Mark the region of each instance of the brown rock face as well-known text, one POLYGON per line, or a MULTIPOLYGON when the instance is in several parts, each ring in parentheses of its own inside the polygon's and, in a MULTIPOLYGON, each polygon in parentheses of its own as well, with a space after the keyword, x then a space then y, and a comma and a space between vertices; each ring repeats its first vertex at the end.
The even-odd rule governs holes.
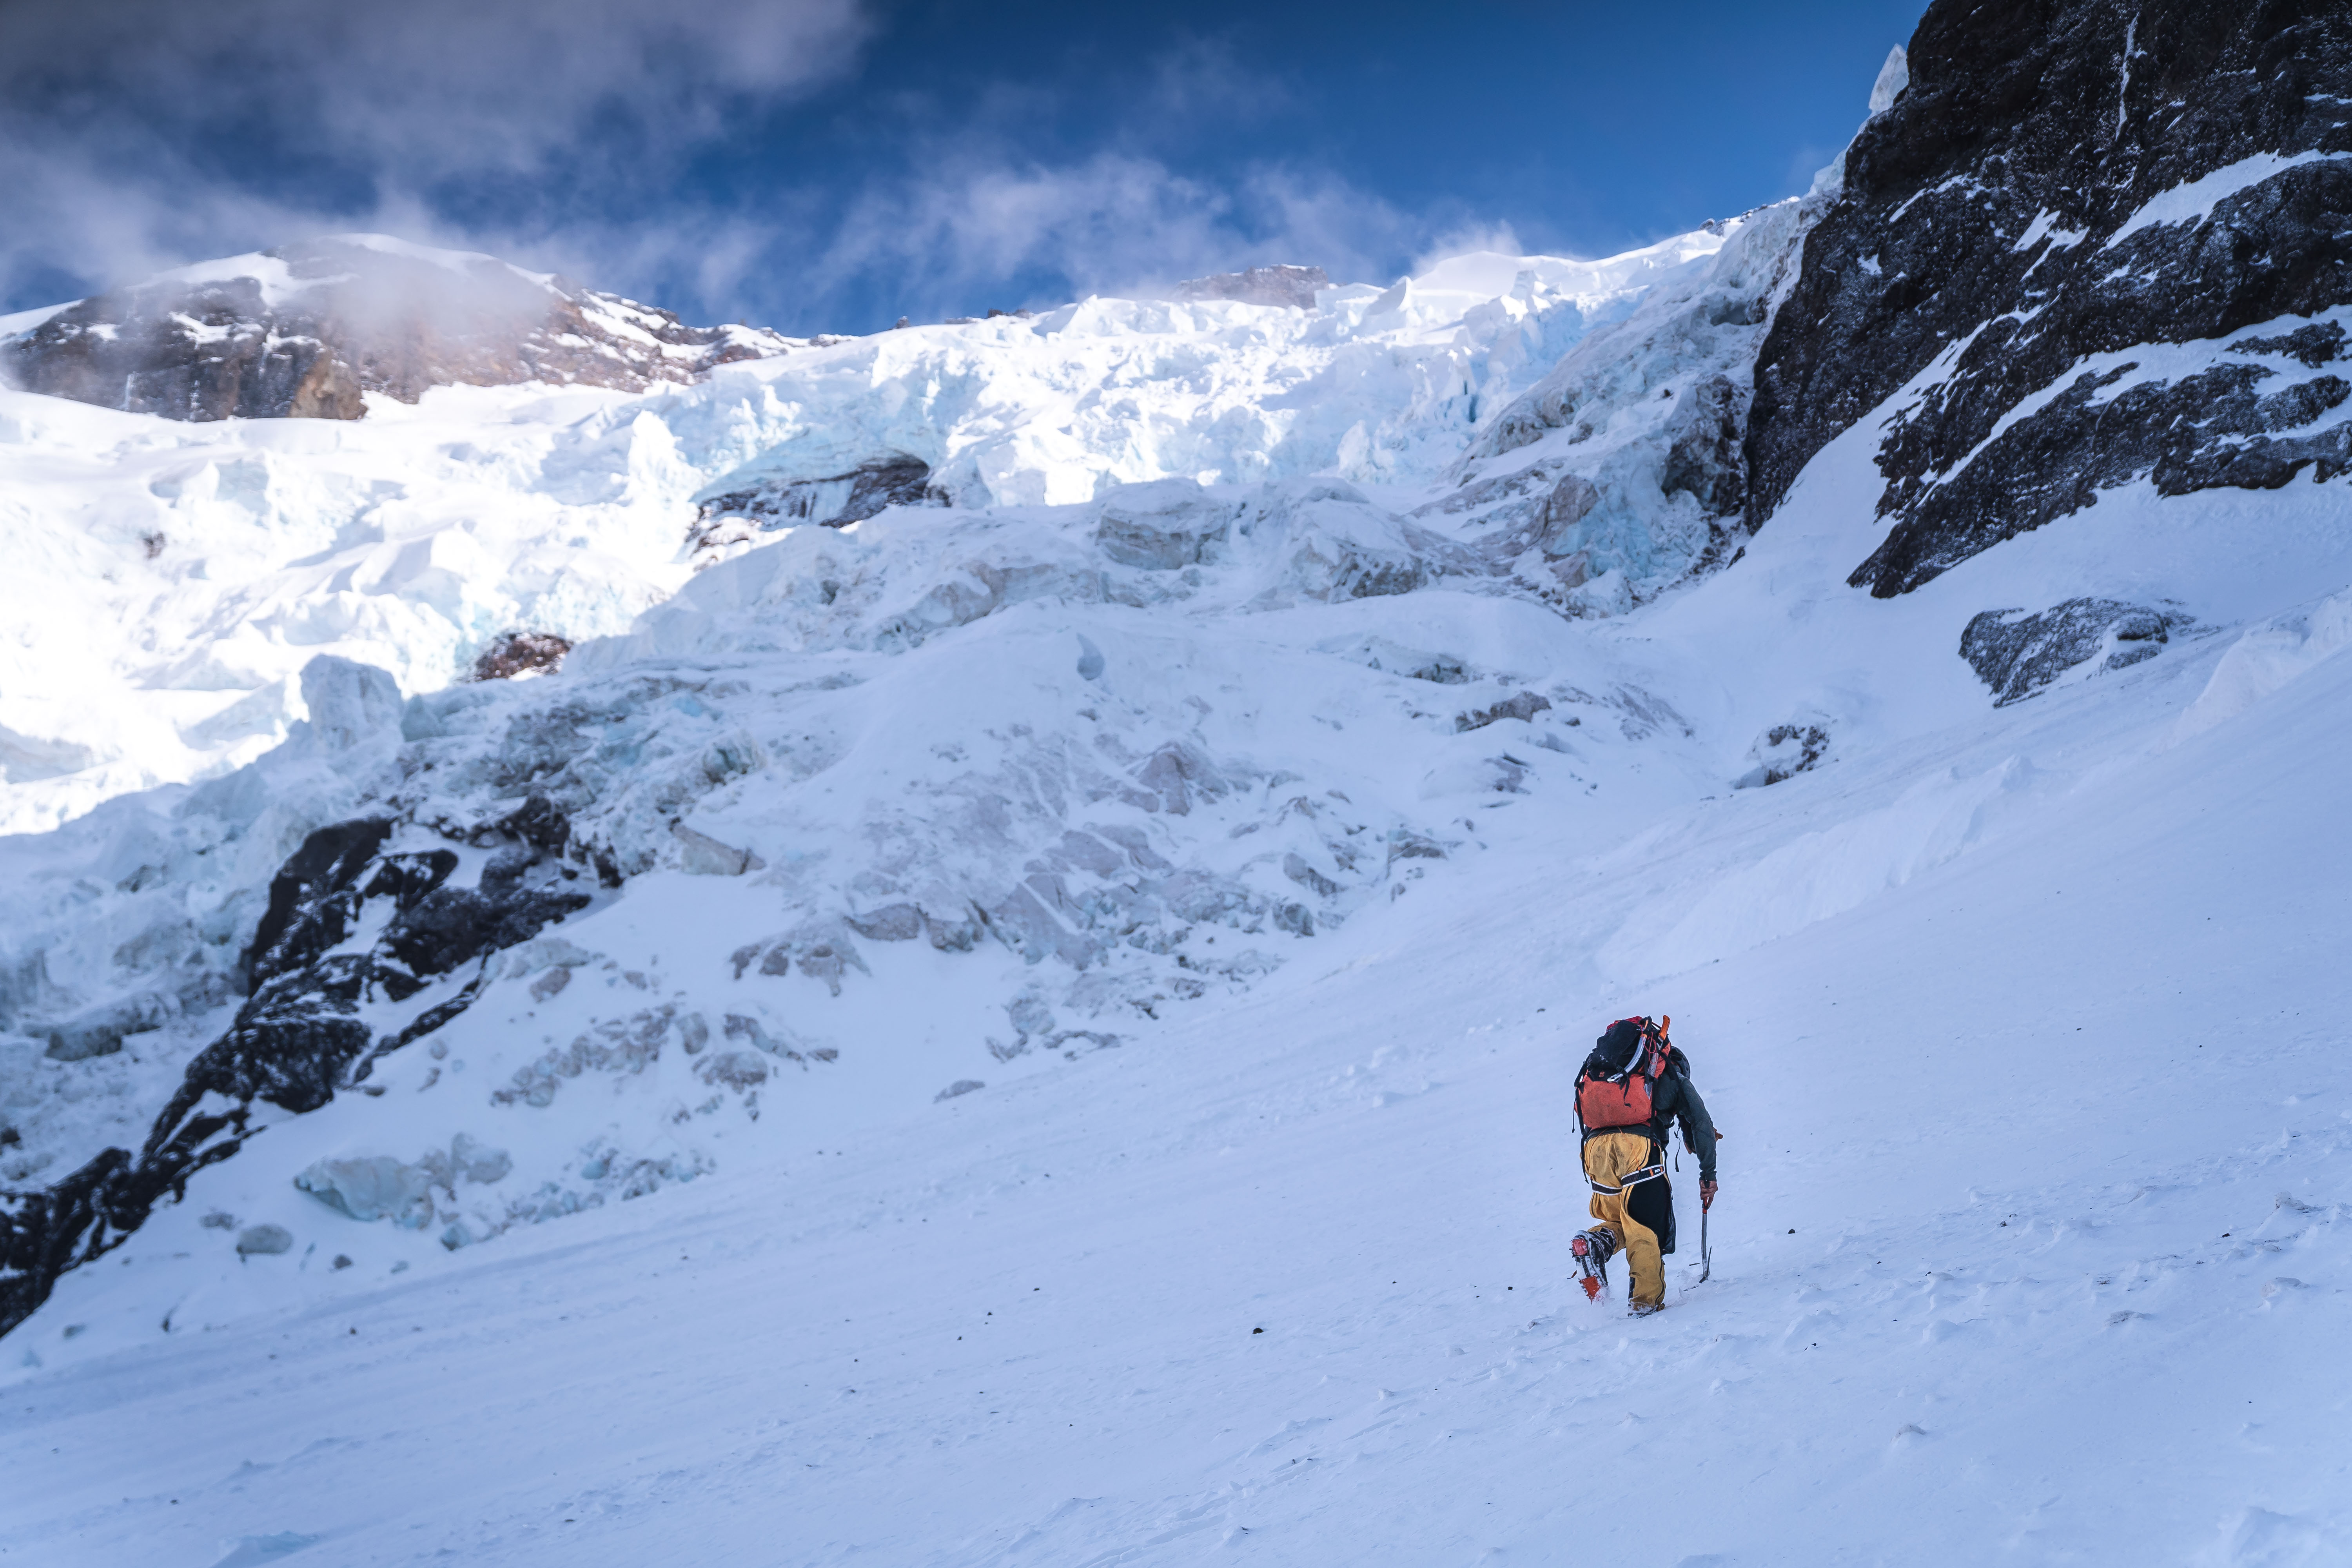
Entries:
POLYGON ((368 237, 336 237, 189 269, 79 302, 0 344, 0 374, 24 389, 121 409, 197 421, 233 417, 362 417, 367 391, 413 403, 435 384, 505 385, 534 381, 640 391, 662 382, 687 383, 719 364, 783 353, 795 343, 764 330, 688 327, 674 314, 479 256, 425 249, 368 237))
POLYGON ((1329 279, 1323 268, 1289 265, 1274 265, 1250 268, 1239 272, 1214 275, 1177 284, 1173 296, 1181 300, 1223 300, 1260 305, 1276 305, 1312 310, 1317 289, 1329 287, 1329 279))
POLYGON ((478 658, 471 671, 474 680, 508 679, 529 674, 554 673, 573 647, 569 640, 554 634, 525 631, 510 631, 500 634, 478 658))

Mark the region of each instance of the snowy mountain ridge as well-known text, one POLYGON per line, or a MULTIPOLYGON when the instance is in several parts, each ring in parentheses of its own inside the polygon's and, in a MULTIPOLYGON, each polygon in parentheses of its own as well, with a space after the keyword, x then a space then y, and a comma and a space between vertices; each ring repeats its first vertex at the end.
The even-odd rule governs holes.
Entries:
MULTIPOLYGON (((1417 284, 1334 289, 1318 312, 1216 302, 1090 301, 1038 318, 911 329, 715 369, 694 385, 629 398, 584 387, 436 388, 413 407, 378 397, 369 420, 167 423, 0 392, 16 467, 0 510, 36 634, 16 640, 0 692, 0 760, 9 778, 5 826, 17 830, 59 822, 123 790, 186 780, 240 764, 279 741, 300 712, 297 672, 318 652, 378 665, 415 693, 459 677, 500 633, 531 629, 577 640, 617 632, 710 562, 758 542, 767 526, 809 513, 793 490, 833 491, 816 520, 839 523, 861 466, 902 464, 885 493, 979 506, 1087 503, 1118 485, 1174 478, 1230 487, 1324 472, 1421 497, 1458 453, 1461 432, 1540 372, 1591 322, 1624 313, 1656 278, 1703 267, 1720 237, 1703 232, 1601 264, 1479 256, 1444 264, 1417 284), (136 623, 138 638, 109 640, 93 672, 84 627, 136 623)), ((1628 559, 1600 593, 1602 608, 1626 596, 1628 559)))

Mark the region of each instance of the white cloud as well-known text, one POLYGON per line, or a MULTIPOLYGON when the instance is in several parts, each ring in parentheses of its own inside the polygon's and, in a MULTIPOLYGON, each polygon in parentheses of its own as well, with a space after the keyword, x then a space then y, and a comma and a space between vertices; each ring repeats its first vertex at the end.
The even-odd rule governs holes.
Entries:
POLYGON ((173 161, 150 171, 125 171, 110 165, 88 148, 7 135, 0 129, 0 188, 8 191, 9 222, 0 232, 0 284, 10 295, 58 275, 108 284, 131 281, 160 268, 210 256, 235 254, 321 230, 320 215, 203 178, 173 161))
MULTIPOLYGON (((1186 43, 1142 70, 1135 113, 1089 153, 1042 158, 1024 150, 1054 107, 1033 89, 992 86, 952 128, 919 95, 876 120, 875 135, 887 151, 845 191, 820 170, 767 180, 756 199, 725 205, 674 176, 692 154, 719 144, 739 117, 849 73, 871 31, 861 0, 422 0, 361 7, 307 0, 97 0, 82 8, 0 5, 1 297, 37 302, 200 258, 268 247, 320 233, 367 229, 495 255, 642 298, 699 321, 738 316, 804 330, 857 330, 903 311, 922 318, 1165 287, 1182 279, 1271 261, 1323 265, 1336 279, 1384 281, 1439 232, 1428 215, 1405 212, 1337 174, 1270 153, 1227 179, 1182 173, 1168 150, 1284 110, 1286 88, 1213 43, 1186 43)), ((1508 238, 1508 231, 1462 228, 1452 249, 1508 238)))
MULTIPOLYGON (((331 228, 394 228, 418 238, 453 238, 439 196, 454 180, 505 179, 528 195, 537 183, 593 184, 612 147, 637 179, 725 133, 735 109, 811 89, 848 68, 869 29, 858 0, 414 0, 361 6, 307 0, 94 0, 94 4, 0 5, 0 181, 10 212, 0 239, 0 288, 14 295, 47 276, 123 280, 186 259, 261 247, 331 228), (257 154, 261 167, 233 177, 216 172, 224 146, 257 154)), ((492 218, 481 229, 523 229, 492 218)))
POLYGON ((1409 270, 1416 276, 1446 258, 1484 251, 1517 256, 1528 254, 1510 223, 1505 222, 1490 224, 1473 224, 1446 229, 1417 253, 1409 270))
POLYGON ((1331 175, 1271 166, 1255 169, 1229 188, 1175 174, 1157 160, 1107 153, 1065 165, 954 163, 905 185, 866 193, 812 265, 811 282, 821 290, 845 288, 854 278, 882 273, 920 300, 1007 286, 1024 275, 1058 279, 1074 294, 1144 290, 1212 272, 1273 261, 1323 265, 1337 277, 1369 276, 1412 234, 1414 223, 1389 204, 1331 175))
POLYGON ((575 141, 593 116, 633 116, 635 134, 670 141, 705 138, 721 130, 727 94, 791 92, 835 74, 851 61, 868 27, 856 0, 397 0, 396 4, 343 5, 308 0, 96 0, 92 3, 0 8, 0 93, 17 111, 58 127, 144 126, 153 132, 273 135, 306 156, 393 167, 412 187, 478 168, 529 169, 575 141))

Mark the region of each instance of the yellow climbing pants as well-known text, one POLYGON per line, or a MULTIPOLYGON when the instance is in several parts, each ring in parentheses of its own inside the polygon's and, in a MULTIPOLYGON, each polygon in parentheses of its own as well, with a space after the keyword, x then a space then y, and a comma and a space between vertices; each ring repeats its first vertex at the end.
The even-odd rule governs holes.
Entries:
MULTIPOLYGON (((1612 1194, 1592 1193, 1589 1213, 1613 1231, 1627 1260, 1633 1281, 1633 1300, 1636 1305, 1664 1306, 1664 1284, 1659 1237, 1653 1229, 1630 1216, 1627 1206, 1633 1191, 1630 1189, 1612 1194)), ((1611 1131, 1593 1136, 1583 1143, 1582 1159, 1589 1181, 1612 1187, 1621 1186, 1623 1176, 1654 1163, 1655 1146, 1643 1134, 1611 1131)))

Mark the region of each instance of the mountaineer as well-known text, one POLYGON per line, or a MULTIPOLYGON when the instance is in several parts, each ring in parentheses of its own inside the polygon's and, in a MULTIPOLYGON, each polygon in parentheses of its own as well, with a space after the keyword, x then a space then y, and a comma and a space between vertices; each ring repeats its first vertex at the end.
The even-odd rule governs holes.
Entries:
POLYGON ((1693 1082, 1688 1059, 1667 1037, 1668 1018, 1655 1023, 1639 1016, 1618 1020, 1600 1037, 1577 1078, 1576 1099, 1583 1168, 1592 1191, 1589 1212, 1601 1223, 1579 1234, 1570 1244, 1587 1296, 1596 1300, 1606 1280, 1605 1263, 1619 1248, 1627 1251, 1631 1274, 1631 1310, 1636 1316, 1662 1310, 1665 1304, 1662 1255, 1675 1252, 1675 1214, 1664 1159, 1668 1123, 1679 1123, 1685 1146, 1699 1159, 1702 1214, 1716 1196, 1717 1132, 1693 1082))

